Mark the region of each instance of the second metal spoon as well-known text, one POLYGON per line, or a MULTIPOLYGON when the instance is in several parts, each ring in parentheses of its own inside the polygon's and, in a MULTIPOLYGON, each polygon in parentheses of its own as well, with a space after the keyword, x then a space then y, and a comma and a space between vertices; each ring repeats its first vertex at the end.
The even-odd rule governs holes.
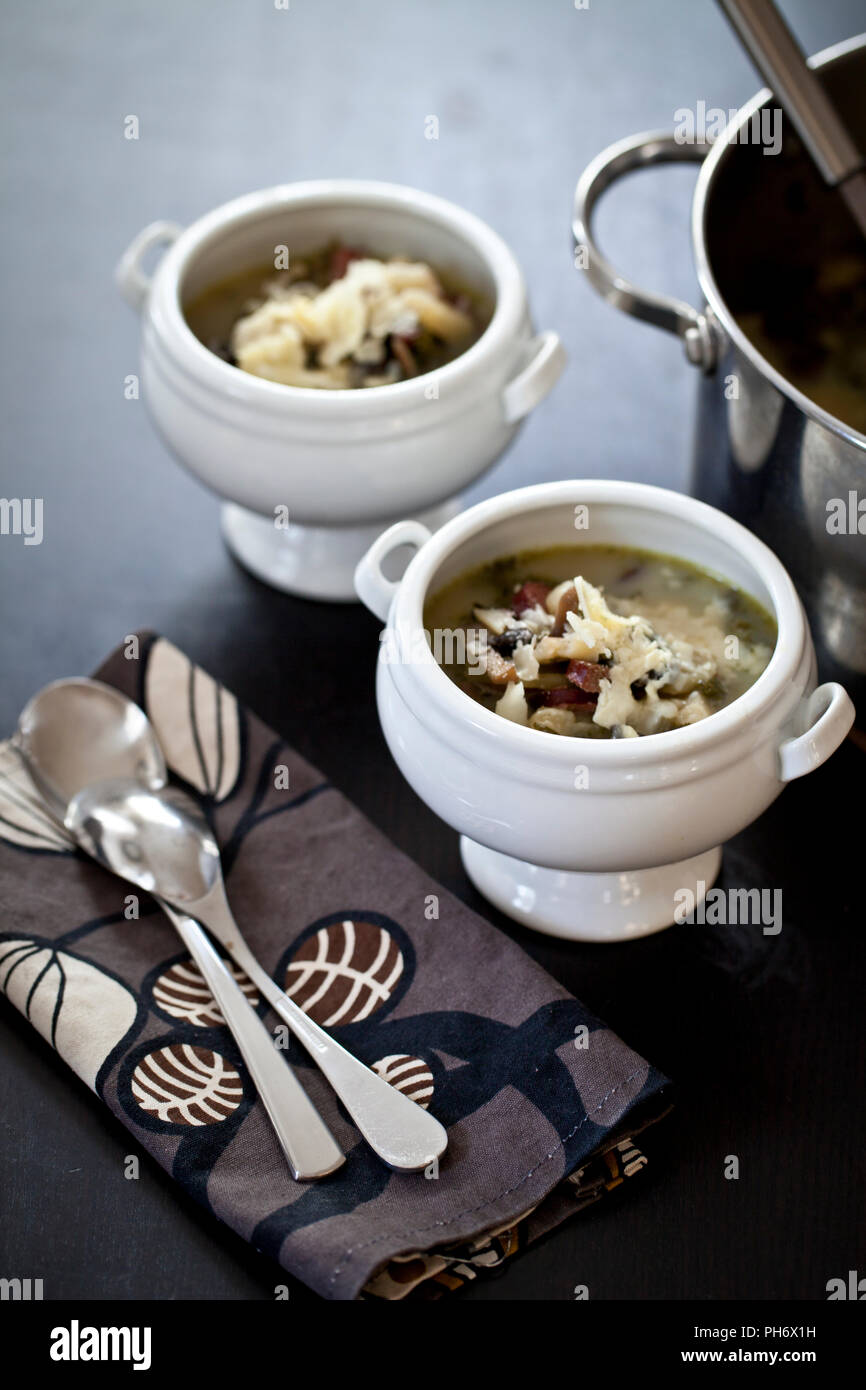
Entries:
POLYGON ((275 983, 248 949, 233 917, 225 894, 219 851, 211 831, 197 804, 183 792, 170 788, 152 792, 132 779, 116 779, 84 789, 70 804, 65 823, 90 854, 114 871, 204 924, 241 967, 315 1060, 372 1148, 388 1166, 409 1172, 425 1168, 444 1152, 448 1134, 440 1122, 345 1049, 311 1019, 275 983))

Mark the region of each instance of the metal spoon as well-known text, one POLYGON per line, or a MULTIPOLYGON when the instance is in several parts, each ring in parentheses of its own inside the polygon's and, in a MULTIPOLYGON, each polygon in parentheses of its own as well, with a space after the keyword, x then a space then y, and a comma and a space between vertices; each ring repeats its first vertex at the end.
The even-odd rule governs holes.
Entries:
POLYGON ((719 0, 720 5, 762 77, 769 85, 791 119, 825 182, 840 192, 862 235, 866 238, 866 159, 856 144, 816 73, 811 69, 799 45, 773 0, 719 0))
MULTIPOLYGON (((51 683, 26 705, 13 741, 53 814, 64 821, 69 803, 93 780, 125 775, 144 791, 163 786, 168 779, 163 754, 141 709, 112 688, 95 681, 70 680, 51 683)), ((201 927, 192 918, 160 902, 204 977, 235 1039, 297 1181, 312 1180, 334 1171, 346 1161, 343 1153, 235 979, 201 927)), ((147 888, 138 875, 131 880, 147 888)), ((165 852, 177 855, 168 844, 165 852)))
POLYGON ((241 936, 226 897, 218 847, 196 803, 184 793, 171 788, 152 792, 131 779, 113 780, 87 787, 72 800, 65 824, 89 853, 120 876, 155 894, 160 901, 195 916, 229 952, 316 1061, 374 1151, 392 1168, 413 1171, 428 1167, 447 1147, 447 1132, 437 1120, 342 1047, 290 1000, 258 963, 241 936))

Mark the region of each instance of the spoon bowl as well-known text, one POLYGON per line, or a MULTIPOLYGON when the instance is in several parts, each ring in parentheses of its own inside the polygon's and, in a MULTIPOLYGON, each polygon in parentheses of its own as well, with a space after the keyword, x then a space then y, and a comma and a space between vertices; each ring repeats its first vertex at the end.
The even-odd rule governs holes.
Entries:
POLYGON ((39 691, 24 708, 13 740, 41 793, 62 818, 75 795, 88 784, 113 778, 131 777, 144 787, 154 790, 165 786, 167 778, 165 759, 148 718, 138 705, 107 684, 87 679, 70 678, 53 682, 39 691))
POLYGON ((66 826, 88 853, 113 872, 178 907, 187 907, 205 897, 222 877, 218 847, 207 822, 193 799, 172 787, 153 792, 129 777, 99 781, 83 789, 70 802, 65 819, 66 826))

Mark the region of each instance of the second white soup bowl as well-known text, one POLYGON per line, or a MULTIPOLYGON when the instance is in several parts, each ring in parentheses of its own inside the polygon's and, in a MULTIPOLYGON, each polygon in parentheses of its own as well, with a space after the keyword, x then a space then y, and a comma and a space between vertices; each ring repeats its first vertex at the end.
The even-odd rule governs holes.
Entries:
POLYGON ((477 889, 515 920, 554 935, 592 941, 622 941, 670 926, 686 891, 699 902, 719 873, 722 843, 760 816, 790 781, 823 763, 842 741, 853 723, 854 709, 844 689, 834 682, 817 687, 814 649, 802 606, 787 572, 769 549, 742 526, 706 504, 664 489, 624 482, 567 480, 515 490, 473 507, 432 535, 415 520, 395 524, 376 541, 355 571, 358 596, 386 623, 376 676, 380 721, 392 755, 416 793, 460 834, 464 864, 477 889), (608 740, 565 738, 517 725, 481 706, 451 681, 435 660, 422 631, 425 598, 474 566, 527 550, 583 543, 635 547, 689 560, 752 595, 776 618, 779 636, 771 660, 755 684, 729 706, 688 727, 634 739, 608 740), (399 582, 386 579, 381 564, 395 548, 409 544, 419 547, 399 582))
POLYGON ((127 301, 142 314, 142 391, 159 432, 182 463, 224 499, 222 522, 226 542, 245 566, 278 589, 324 599, 354 599, 353 572, 359 558, 391 518, 421 513, 432 528, 457 511, 459 494, 497 460, 525 418, 552 388, 564 366, 565 354, 554 331, 534 334, 521 267, 503 240, 482 220, 451 202, 414 189, 377 182, 333 179, 288 184, 250 194, 215 209, 184 230, 169 222, 152 223, 134 239, 117 268, 118 283, 127 301), (451 362, 413 379, 368 389, 320 390, 283 385, 249 374, 222 359, 196 339, 184 316, 184 304, 236 274, 272 263, 276 248, 287 247, 293 259, 336 240, 368 248, 370 255, 420 258, 490 301, 493 316, 478 340, 451 362), (143 268, 144 259, 160 244, 169 247, 151 278, 143 268), (289 526, 274 526, 287 508, 289 526))

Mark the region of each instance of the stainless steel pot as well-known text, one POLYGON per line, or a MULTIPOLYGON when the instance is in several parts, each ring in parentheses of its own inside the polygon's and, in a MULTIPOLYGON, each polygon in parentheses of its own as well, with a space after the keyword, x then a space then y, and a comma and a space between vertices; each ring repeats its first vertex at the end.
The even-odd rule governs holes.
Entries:
MULTIPOLYGON (((742 108, 722 139, 683 143, 670 133, 647 133, 611 145, 586 168, 576 189, 573 229, 590 282, 601 296, 628 314, 679 335, 689 360, 701 370, 694 455, 694 491, 703 499, 739 518, 775 550, 794 578, 811 620, 823 676, 844 681, 858 705, 861 722, 866 714, 866 435, 816 405, 762 356, 737 323, 733 309, 741 276, 772 262, 775 241, 798 232, 799 203, 789 195, 793 179, 819 181, 790 128, 785 131, 781 152, 771 159, 754 143, 745 142, 753 117, 774 103, 766 88, 742 108), (679 300, 642 291, 615 270, 594 245, 591 222, 594 206, 602 193, 625 174, 650 165, 686 160, 701 162, 692 211, 693 254, 705 305, 701 311, 679 300)), ((863 150, 866 146, 866 34, 819 53, 811 61, 863 150)), ((815 196, 830 199, 839 196, 819 187, 815 196)))

